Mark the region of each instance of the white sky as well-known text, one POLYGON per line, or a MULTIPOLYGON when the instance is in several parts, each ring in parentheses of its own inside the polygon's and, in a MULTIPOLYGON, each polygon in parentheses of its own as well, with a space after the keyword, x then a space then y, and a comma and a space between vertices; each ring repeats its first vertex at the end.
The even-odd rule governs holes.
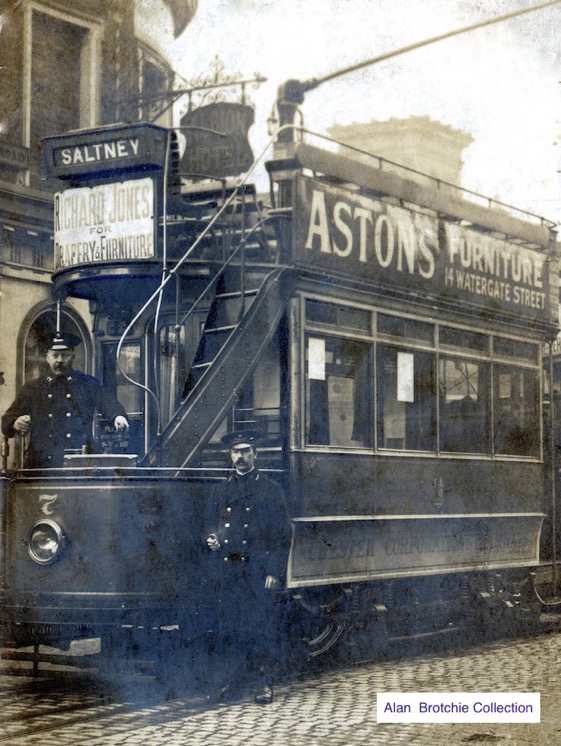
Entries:
MULTIPOLYGON (((308 93, 302 108, 307 128, 323 133, 330 125, 423 115, 465 131, 475 140, 464 152, 463 186, 561 222, 561 67, 561 3, 514 19, 449 39, 331 81, 308 93)), ((317 77, 423 39, 510 12, 540 4, 538 0, 200 0, 196 17, 177 42, 173 57, 176 69, 189 80, 210 70, 210 63, 218 53, 227 71, 250 77, 257 71, 269 80, 256 91, 249 91, 257 107, 256 122, 249 135, 256 155, 267 141, 267 122, 279 84, 292 77, 301 80, 317 77)))

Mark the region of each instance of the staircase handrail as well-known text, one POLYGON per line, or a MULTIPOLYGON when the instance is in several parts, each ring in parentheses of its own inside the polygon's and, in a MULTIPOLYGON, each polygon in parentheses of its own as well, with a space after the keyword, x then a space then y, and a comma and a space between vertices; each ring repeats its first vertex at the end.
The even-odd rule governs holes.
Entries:
POLYGON ((144 391, 153 400, 157 414, 157 434, 161 433, 161 414, 159 402, 157 396, 148 386, 131 378, 121 366, 120 359, 123 343, 132 330, 134 326, 157 298, 161 298, 164 290, 168 284, 176 275, 178 271, 188 259, 231 204, 236 200, 239 188, 245 185, 277 137, 281 130, 294 129, 294 125, 288 124, 277 129, 268 139, 260 154, 254 160, 251 166, 233 190, 231 195, 227 198, 222 206, 210 220, 201 233, 179 259, 171 269, 164 267, 161 281, 129 323, 122 334, 117 345, 116 354, 117 368, 126 381, 144 391))
MULTIPOLYGON (((260 312, 262 303, 266 297, 262 292, 270 283, 273 278, 279 279, 290 272, 290 268, 279 266, 268 272, 261 282, 256 299, 230 336, 229 340, 240 334, 245 334, 248 324, 252 322, 256 314, 260 312)), ((209 385, 208 370, 196 383, 182 403, 171 420, 167 424, 160 436, 168 435, 176 429, 179 424, 177 418, 181 411, 197 405, 209 385)), ((217 371, 223 363, 224 357, 230 354, 229 344, 224 344, 213 362, 213 366, 217 371)), ((155 445, 147 451, 140 464, 145 465, 152 454, 162 447, 162 442, 156 447, 155 445)), ((185 463, 192 457, 193 453, 189 452, 185 458, 185 463)), ((198 448, 205 439, 199 441, 198 448)), ((185 410, 182 415, 185 416, 185 410)))
POLYGON ((210 288, 216 284, 224 272, 236 257, 240 251, 247 243, 251 236, 269 220, 276 220, 280 216, 276 215, 267 215, 263 217, 251 228, 231 254, 223 263, 195 301, 181 319, 177 321, 176 328, 180 328, 196 310, 199 304, 206 296, 210 288))

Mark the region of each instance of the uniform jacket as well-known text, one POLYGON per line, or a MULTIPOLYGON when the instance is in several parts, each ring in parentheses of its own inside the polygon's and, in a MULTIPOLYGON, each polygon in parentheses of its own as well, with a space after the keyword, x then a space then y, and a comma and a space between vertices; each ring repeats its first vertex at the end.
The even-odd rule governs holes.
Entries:
POLYGON ((235 471, 227 481, 216 488, 210 507, 207 523, 208 533, 216 533, 222 546, 214 553, 224 569, 227 564, 243 566, 253 575, 263 579, 269 574, 284 581, 286 571, 290 541, 290 524, 283 490, 278 483, 264 474, 255 469, 247 475, 238 475, 235 471))
POLYGON ((2 418, 2 432, 8 437, 13 437, 15 433, 13 426, 19 416, 27 414, 31 416, 31 429, 25 464, 26 468, 62 467, 65 449, 86 449, 87 453, 93 451, 92 423, 95 412, 112 421, 118 415, 126 416, 124 409, 112 394, 105 390, 97 379, 78 371, 72 371, 62 376, 49 375, 42 376, 24 385, 14 401, 2 418))

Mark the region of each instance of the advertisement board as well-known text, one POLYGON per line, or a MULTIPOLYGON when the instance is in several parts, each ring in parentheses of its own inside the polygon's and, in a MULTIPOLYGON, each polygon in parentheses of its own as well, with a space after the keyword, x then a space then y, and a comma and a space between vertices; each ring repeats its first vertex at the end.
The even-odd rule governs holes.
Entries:
POLYGON ((54 265, 56 270, 82 265, 97 264, 103 262, 122 262, 137 261, 155 257, 155 227, 154 186, 153 179, 148 177, 90 187, 72 188, 56 193, 54 197, 54 265))
POLYGON ((535 250, 448 219, 439 217, 411 206, 404 207, 303 176, 296 179, 293 250, 296 263, 336 275, 346 275, 375 282, 390 289, 414 291, 459 303, 465 307, 478 306, 492 313, 506 312, 527 318, 541 319, 549 312, 548 257, 544 251, 535 250))

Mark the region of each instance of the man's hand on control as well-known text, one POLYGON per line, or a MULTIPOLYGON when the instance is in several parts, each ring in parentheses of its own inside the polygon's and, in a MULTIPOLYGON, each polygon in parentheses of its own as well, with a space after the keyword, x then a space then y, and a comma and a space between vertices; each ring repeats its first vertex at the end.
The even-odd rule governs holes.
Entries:
POLYGON ((115 429, 119 431, 122 430, 128 430, 130 427, 128 420, 123 415, 119 415, 115 417, 114 424, 115 429))
POLYGON ((31 428, 31 419, 30 415, 22 415, 15 420, 13 427, 16 432, 22 436, 26 436, 29 432, 31 428))

